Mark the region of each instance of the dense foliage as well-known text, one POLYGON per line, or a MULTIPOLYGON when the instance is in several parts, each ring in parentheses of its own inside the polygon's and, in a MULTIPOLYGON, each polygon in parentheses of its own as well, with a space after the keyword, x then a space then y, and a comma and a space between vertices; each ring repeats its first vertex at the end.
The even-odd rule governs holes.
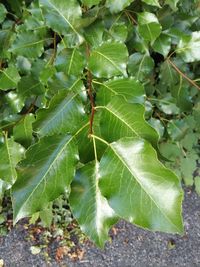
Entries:
POLYGON ((194 183, 198 192, 200 191, 200 179, 198 175, 197 162, 199 154, 200 108, 199 100, 200 50, 200 2, 196 0, 171 1, 145 0, 106 0, 53 0, 17 1, 7 0, 0 3, 0 153, 0 182, 1 198, 8 189, 11 193, 15 223, 24 217, 31 216, 37 212, 48 210, 50 203, 64 193, 69 195, 70 207, 81 228, 97 245, 102 246, 107 238, 109 228, 121 218, 137 225, 152 230, 183 234, 183 227, 181 209, 183 194, 181 187, 181 177, 191 187, 194 183), (176 171, 178 176, 164 166, 162 162, 176 171))

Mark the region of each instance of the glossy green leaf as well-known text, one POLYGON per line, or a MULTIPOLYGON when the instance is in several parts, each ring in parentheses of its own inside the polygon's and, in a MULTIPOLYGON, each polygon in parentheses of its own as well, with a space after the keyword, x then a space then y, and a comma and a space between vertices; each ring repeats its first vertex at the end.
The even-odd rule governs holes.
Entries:
POLYGON ((180 109, 178 108, 176 104, 176 100, 169 94, 165 94, 167 95, 163 98, 161 99, 156 99, 157 106, 158 106, 160 110, 164 112, 166 114, 170 115, 174 114, 178 114, 180 113, 180 109))
POLYGON ((162 29, 160 24, 155 14, 147 12, 141 12, 143 13, 138 13, 138 29, 139 33, 144 39, 149 41, 154 42, 160 34, 162 29))
POLYGON ((101 107, 102 111, 100 125, 101 133, 104 138, 109 142, 115 141, 125 136, 130 137, 134 136, 135 137, 140 137, 145 139, 152 143, 157 148, 158 136, 157 132, 144 120, 144 106, 137 104, 131 104, 124 101, 120 96, 116 96, 105 106, 101 107), (107 126, 109 121, 109 127, 107 126))
POLYGON ((18 84, 17 89, 18 92, 21 97, 24 98, 35 95, 41 95, 45 92, 45 88, 41 83, 41 82, 34 78, 32 74, 31 75, 25 76, 23 76, 18 84))
POLYGON ((194 32, 190 35, 186 37, 183 37, 180 41, 177 48, 177 53, 182 57, 185 62, 192 62, 199 61, 200 59, 200 31, 195 31, 197 32, 194 32))
POLYGON ((20 72, 20 73, 24 74, 28 74, 30 72, 31 68, 31 62, 26 58, 22 56, 18 56, 17 59, 17 67, 20 72))
POLYGON ((99 47, 101 45, 103 38, 104 29, 104 25, 102 21, 97 21, 85 29, 84 36, 89 45, 91 45, 93 47, 99 47))
POLYGON ((128 70, 129 74, 135 77, 137 78, 135 79, 142 81, 146 80, 149 75, 152 74, 154 66, 154 62, 152 58, 149 55, 145 54, 138 53, 134 53, 129 57, 128 64, 128 70))
POLYGON ((77 20, 81 18, 82 13, 81 8, 77 1, 73 0, 64 1, 56 0, 40 0, 40 4, 42 8, 44 16, 46 20, 46 24, 51 28, 58 33, 63 35, 68 36, 69 40, 70 46, 74 46, 79 44, 83 42, 83 37, 81 36, 76 28, 77 20))
POLYGON ((27 147, 31 144, 32 140, 32 123, 33 123, 35 119, 33 114, 28 114, 13 128, 13 132, 14 140, 21 144, 25 147, 27 147))
POLYGON ((51 135, 58 133, 68 133, 66 132, 74 133, 78 128, 85 120, 85 113, 83 105, 81 102, 80 95, 84 89, 82 82, 79 80, 73 84, 72 88, 66 90, 62 90, 56 95, 52 99, 47 109, 42 109, 38 111, 36 121, 34 124, 34 129, 40 136, 51 135))
POLYGON ((18 178, 12 190, 12 194, 14 214, 14 221, 15 223, 25 216, 29 216, 45 208, 47 204, 69 189, 70 184, 73 178, 78 157, 77 148, 72 137, 66 134, 64 135, 56 135, 49 137, 45 137, 37 143, 29 148, 26 154, 26 159, 22 161, 18 167, 18 178))
POLYGON ((57 56, 55 63, 56 69, 59 71, 61 71, 68 75, 72 75, 76 76, 76 77, 82 73, 84 68, 85 62, 84 56, 81 53, 77 48, 73 48, 75 49, 65 49, 60 52, 57 56))
POLYGON ((93 81, 94 87, 99 85, 100 86, 98 90, 98 96, 96 99, 96 105, 107 105, 110 100, 111 100, 113 96, 118 95, 124 99, 126 101, 130 103, 137 103, 144 104, 144 99, 145 101, 144 94, 144 89, 142 85, 136 79, 132 78, 115 78, 113 79, 108 81, 104 83, 96 82, 98 81, 93 81))
POLYGON ((4 5, 0 3, 0 23, 2 23, 6 17, 7 11, 4 5))
POLYGON ((143 0, 141 1, 149 5, 155 6, 160 8, 161 7, 158 0, 143 0))
POLYGON ((159 135, 160 138, 163 136, 165 128, 164 127, 164 126, 160 120, 153 118, 152 117, 149 121, 148 119, 148 123, 156 130, 159 135))
POLYGON ((16 88, 18 81, 19 83, 20 77, 20 76, 17 70, 17 68, 11 65, 7 68, 3 70, 0 69, 0 90, 5 90, 12 89, 16 88))
POLYGON ((106 199, 102 196, 98 186, 99 175, 98 164, 93 162, 87 164, 83 167, 78 170, 75 178, 73 182, 70 197, 70 204, 72 211, 80 226, 82 231, 88 235, 98 246, 103 247, 104 243, 108 238, 108 232, 111 226, 117 221, 117 217, 114 211, 110 208, 106 199))
POLYGON ((123 23, 115 23, 115 24, 111 26, 111 29, 110 27, 108 34, 109 32, 110 38, 111 36, 113 40, 121 42, 125 42, 128 36, 128 31, 127 26, 123 23))
POLYGON ((35 33, 31 31, 23 31, 25 32, 18 33, 17 37, 15 41, 11 47, 9 51, 16 55, 23 56, 29 58, 35 58, 41 56, 44 50, 44 40, 40 38, 40 36, 35 33))
POLYGON ((171 37, 164 34, 161 34, 155 41, 153 45, 152 44, 152 48, 155 49, 153 50, 161 54, 165 57, 167 56, 170 51, 171 47, 171 37))
POLYGON ((106 3, 106 7, 108 7, 110 9, 111 13, 116 13, 121 11, 126 7, 130 5, 133 1, 134 0, 107 0, 106 3))
POLYGON ((100 189, 102 193, 108 200, 109 205, 111 206, 118 215, 132 223, 151 230, 162 231, 173 233, 183 233, 183 227, 181 215, 181 203, 183 196, 179 180, 174 173, 164 167, 157 159, 156 153, 152 147, 146 141, 136 138, 124 138, 109 145, 99 164, 100 182, 100 189))
POLYGON ((18 113, 21 111, 25 104, 24 105, 24 100, 18 93, 14 91, 10 91, 10 92, 6 94, 5 99, 8 104, 13 112, 18 113))
POLYGON ((100 46, 92 51, 91 54, 89 61, 89 65, 88 66, 90 70, 96 77, 101 78, 110 78, 114 76, 120 75, 127 76, 126 69, 126 65, 128 57, 128 52, 126 47, 124 44, 116 42, 107 42, 109 43, 104 43, 100 46))
POLYGON ((24 154, 25 150, 21 145, 15 142, 14 142, 13 138, 9 138, 6 136, 3 137, 5 138, 1 138, 0 143, 0 149, 1 153, 0 162, 0 179, 11 185, 14 183, 17 177, 17 174, 15 168, 17 164, 22 158, 24 154))

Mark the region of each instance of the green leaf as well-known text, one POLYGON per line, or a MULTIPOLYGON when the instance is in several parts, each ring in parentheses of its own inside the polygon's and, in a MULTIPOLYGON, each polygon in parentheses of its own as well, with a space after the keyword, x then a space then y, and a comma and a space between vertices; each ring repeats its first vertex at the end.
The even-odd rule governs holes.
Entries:
POLYGON ((198 177, 195 177, 195 187, 196 191, 198 194, 199 196, 200 194, 200 176, 196 176, 198 177))
POLYGON ((9 50, 11 52, 14 54, 21 56, 23 56, 29 58, 35 58, 41 56, 44 50, 44 40, 40 38, 40 36, 35 33, 31 31, 26 31, 28 32, 23 31, 25 32, 18 33, 17 37, 15 41, 9 50))
POLYGON ((161 26, 155 14, 147 12, 141 12, 143 13, 138 13, 138 28, 139 34, 145 39, 143 40, 147 40, 153 43, 157 38, 160 35, 162 27, 161 26))
POLYGON ((126 101, 130 103, 137 103, 144 104, 145 97, 143 86, 136 79, 132 78, 115 78, 106 82, 102 83, 95 81, 93 81, 94 86, 96 85, 100 85, 99 89, 98 90, 98 95, 96 99, 96 102, 97 106, 100 105, 107 105, 110 100, 111 100, 113 96, 118 95, 122 97, 126 101))
POLYGON ((12 89, 16 88, 18 81, 19 83, 20 77, 20 76, 16 68, 12 65, 6 69, 2 70, 0 68, 0 90, 5 90, 12 89))
POLYGON ((0 23, 2 23, 6 17, 7 11, 4 5, 0 3, 0 23))
POLYGON ((69 201, 73 214, 77 220, 80 226, 82 231, 88 235, 98 246, 103 247, 104 243, 108 238, 108 232, 110 228, 113 224, 117 222, 117 218, 114 211, 110 208, 106 199, 102 196, 98 186, 99 175, 98 164, 93 162, 86 164, 83 168, 78 169, 77 173, 73 182, 69 201))
POLYGON ((192 154, 188 154, 186 158, 181 158, 180 163, 182 177, 186 186, 193 186, 194 182, 193 174, 196 168, 196 162, 200 156, 192 154))
POLYGON ((128 57, 128 52, 126 47, 124 44, 116 42, 110 42, 106 43, 102 43, 102 45, 92 51, 91 54, 89 61, 89 65, 88 66, 90 70, 96 77, 101 78, 110 78, 114 76, 120 75, 127 76, 126 69, 126 65, 128 57))
POLYGON ((148 123, 156 130, 159 135, 159 137, 162 137, 164 133, 165 128, 164 127, 161 121, 157 119, 153 118, 152 117, 149 121, 148 119, 148 123))
POLYGON ((20 96, 25 99, 26 97, 38 95, 42 95, 45 91, 45 89, 43 85, 38 80, 34 79, 32 75, 28 75, 30 76, 23 76, 18 84, 17 90, 20 96))
POLYGON ((3 58, 10 58, 10 52, 7 50, 9 49, 11 44, 13 40, 12 39, 14 35, 13 31, 11 30, 13 29, 2 30, 4 29, 0 30, 0 57, 3 58))
POLYGON ((110 34, 108 35, 111 35, 113 40, 121 42, 125 42, 127 38, 128 34, 128 30, 126 25, 123 23, 115 23, 115 24, 110 27, 112 28, 110 28, 108 33, 110 34))
POLYGON ((101 45, 103 38, 104 29, 104 25, 102 21, 97 21, 85 29, 84 36, 87 42, 93 47, 97 47, 101 45))
POLYGON ((175 11, 177 10, 177 5, 180 0, 165 0, 165 4, 168 4, 174 12, 175 11))
POLYGON ((42 109, 37 112, 37 116, 36 121, 34 124, 34 129, 40 136, 51 135, 58 133, 65 133, 69 132, 74 134, 80 125, 82 125, 87 117, 85 117, 85 113, 83 105, 81 102, 80 95, 84 89, 82 82, 78 79, 69 90, 61 90, 58 94, 54 96, 50 102, 48 109, 42 109))
POLYGON ((193 106, 191 99, 190 93, 188 89, 188 84, 184 84, 182 80, 182 77, 180 77, 180 81, 179 85, 175 86, 171 86, 170 88, 172 96, 176 99, 176 102, 177 106, 182 110, 180 111, 189 112, 192 110, 192 104, 193 106))
MULTIPOLYGON (((137 104, 131 104, 124 101, 120 96, 116 96, 109 102, 107 106, 101 106, 102 111, 100 125, 101 133, 103 137, 106 141, 110 142, 115 141, 125 136, 130 137, 141 137, 147 140, 152 143, 154 147, 157 147, 158 137, 157 133, 144 119, 144 112, 145 110, 143 105, 137 104), (104 122, 109 122, 110 127, 104 122)), ((97 109, 98 111, 98 106, 97 109)))
POLYGON ((129 74, 134 76, 138 80, 142 81, 146 81, 147 77, 151 75, 149 74, 152 74, 154 66, 154 62, 152 58, 149 55, 145 54, 138 53, 134 53, 129 57, 128 66, 128 70, 129 74))
POLYGON ((167 56, 170 51, 171 47, 171 37, 164 34, 161 34, 155 41, 153 45, 152 44, 152 48, 155 49, 153 50, 161 54, 165 57, 167 56))
POLYGON ((185 136, 181 141, 181 145, 188 151, 192 151, 192 150, 196 145, 198 142, 199 135, 198 133, 190 132, 192 133, 187 133, 187 135, 185 135, 185 136))
POLYGON ((22 161, 18 167, 18 178, 13 187, 12 194, 14 214, 14 221, 15 223, 24 217, 29 216, 45 208, 47 204, 55 199, 67 190, 68 190, 74 175, 78 157, 77 148, 73 139, 73 137, 65 134, 42 138, 39 142, 30 147, 26 153, 26 159, 22 161))
POLYGON ((17 174, 15 168, 17 164, 22 158, 22 155, 23 157, 25 151, 23 147, 19 144, 15 142, 14 142, 13 138, 7 138, 6 134, 3 139, 0 140, 0 149, 1 153, 0 162, 0 179, 6 182, 11 185, 14 183, 17 177, 17 174))
POLYGON ((111 13, 116 13, 121 11, 126 7, 130 5, 133 1, 134 0, 107 0, 106 4, 106 8, 107 7, 109 8, 111 13))
POLYGON ((183 138, 186 134, 188 132, 189 128, 188 124, 183 120, 177 119, 179 120, 172 120, 168 123, 167 128, 167 130, 169 134, 173 141, 178 141, 183 138))
POLYGON ((161 143, 159 147, 159 149, 162 155, 168 159, 174 161, 176 160, 176 158, 180 157, 181 151, 180 147, 177 146, 177 144, 169 142, 164 142, 166 143, 161 143))
POLYGON ((32 124, 35 120, 35 118, 33 114, 27 114, 13 129, 14 140, 21 144, 25 147, 27 147, 31 144, 32 140, 32 124))
POLYGON ((14 0, 16 1, 11 0, 7 0, 7 1, 9 4, 11 8, 17 15, 17 16, 21 16, 22 14, 22 10, 24 5, 23 4, 23 0, 14 0))
POLYGON ((91 7, 94 5, 98 5, 99 4, 101 0, 81 0, 82 3, 90 8, 91 7))
POLYGON ((24 74, 28 74, 30 72, 31 68, 31 62, 26 58, 22 56, 18 56, 17 58, 17 62, 16 65, 20 73, 24 74))
POLYGON ((162 231, 173 233, 183 233, 183 225, 181 215, 181 206, 183 195, 179 180, 174 173, 164 167, 157 159, 156 153, 152 147, 146 141, 136 138, 124 138, 109 145, 100 162, 99 168, 100 178, 100 189, 102 193, 108 200, 109 205, 111 206, 118 215, 132 223, 151 230, 162 231))
POLYGON ((183 60, 187 63, 198 61, 200 60, 200 31, 195 31, 197 32, 192 32, 192 34, 188 36, 182 38, 179 43, 176 52, 181 56, 183 60))
POLYGON ((76 48, 72 49, 65 49, 60 52, 57 56, 55 63, 56 69, 61 72, 63 72, 68 75, 73 75, 77 77, 78 76, 81 74, 82 74, 85 64, 85 60, 81 52, 76 48))
POLYGON ((178 83, 180 80, 180 79, 178 74, 171 65, 168 60, 166 60, 162 63, 160 73, 159 75, 161 80, 161 83, 168 85, 171 87, 178 83))
POLYGON ((176 102, 174 98, 171 98, 173 97, 169 94, 165 94, 167 95, 164 98, 160 99, 156 99, 156 102, 158 102, 158 108, 166 114, 170 115, 175 114, 179 114, 180 112, 179 108, 176 106, 176 102))
POLYGON ((19 94, 14 91, 10 91, 10 92, 6 94, 5 99, 8 104, 9 105, 13 112, 18 113, 21 111, 24 106, 25 105, 24 100, 19 94))
POLYGON ((83 42, 83 38, 79 33, 76 28, 77 21, 81 18, 82 13, 81 8, 78 3, 77 1, 73 0, 64 1, 56 0, 40 0, 40 4, 42 8, 44 16, 46 20, 46 24, 56 32, 62 35, 68 36, 69 40, 69 46, 77 46, 77 45, 82 43, 83 42))
POLYGON ((50 228, 51 227, 54 216, 52 207, 50 206, 52 205, 49 205, 46 207, 47 208, 39 212, 39 216, 41 220, 43 226, 44 225, 46 227, 50 228))
POLYGON ((143 0, 141 1, 149 5, 155 6, 161 8, 161 7, 158 0, 143 0))

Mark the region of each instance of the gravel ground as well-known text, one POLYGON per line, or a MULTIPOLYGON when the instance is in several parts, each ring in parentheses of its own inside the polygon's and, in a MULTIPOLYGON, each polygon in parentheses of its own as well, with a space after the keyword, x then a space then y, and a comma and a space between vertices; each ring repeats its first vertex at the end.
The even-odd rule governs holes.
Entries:
POLYGON ((185 194, 185 199, 183 207, 184 213, 184 220, 186 233, 185 236, 181 237, 177 235, 171 235, 159 233, 152 233, 136 227, 123 221, 117 224, 115 231, 111 231, 112 242, 107 243, 104 250, 97 249, 94 245, 88 244, 83 245, 82 248, 85 252, 84 257, 79 261, 73 261, 68 257, 66 255, 60 263, 56 262, 54 258, 55 254, 55 244, 52 244, 51 250, 52 252, 52 259, 50 263, 46 262, 42 254, 34 255, 31 254, 30 249, 31 243, 24 238, 27 234, 22 225, 19 225, 15 228, 5 237, 0 237, 0 258, 4 260, 5 267, 22 267, 43 266, 82 267, 108 267, 123 267, 136 266, 141 267, 145 266, 150 267, 179 266, 183 267, 184 266, 190 267, 195 266, 200 266, 200 198, 194 192, 186 191, 185 194))

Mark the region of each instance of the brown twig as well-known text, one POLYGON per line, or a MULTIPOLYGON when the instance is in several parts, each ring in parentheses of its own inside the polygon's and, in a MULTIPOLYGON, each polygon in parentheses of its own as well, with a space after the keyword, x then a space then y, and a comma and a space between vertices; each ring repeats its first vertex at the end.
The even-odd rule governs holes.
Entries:
POLYGON ((126 11, 126 9, 124 12, 128 18, 132 21, 133 24, 137 25, 138 23, 137 22, 129 12, 130 11, 126 11))
MULTIPOLYGON (((88 69, 87 76, 87 88, 88 86, 87 90, 90 101, 91 108, 90 123, 89 135, 92 135, 93 133, 93 124, 95 112, 95 103, 93 95, 92 84, 92 75, 90 71, 88 69)), ((86 44, 86 50, 87 58, 91 57, 90 56, 90 49, 88 44, 86 44)))
POLYGON ((57 51, 57 47, 56 40, 57 34, 58 33, 54 32, 53 43, 53 53, 49 63, 50 63, 52 66, 54 62, 56 57, 57 51))
POLYGON ((178 73, 192 85, 198 89, 199 90, 200 90, 200 86, 199 86, 185 74, 171 61, 169 57, 168 56, 167 61, 178 73))

